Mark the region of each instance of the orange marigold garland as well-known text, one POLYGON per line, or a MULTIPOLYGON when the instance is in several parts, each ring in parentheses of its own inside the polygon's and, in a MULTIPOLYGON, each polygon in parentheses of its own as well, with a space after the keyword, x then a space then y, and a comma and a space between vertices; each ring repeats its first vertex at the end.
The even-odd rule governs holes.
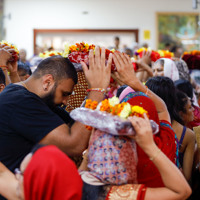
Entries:
POLYGON ((90 109, 95 110, 98 104, 98 102, 96 101, 92 101, 91 99, 87 99, 86 101, 85 108, 89 108, 90 109))
POLYGON ((185 52, 184 51, 183 56, 186 55, 200 55, 200 51, 198 50, 193 50, 189 52, 185 52))
MULTIPOLYGON (((94 110, 96 109, 105 112, 110 113, 113 115, 117 115, 121 118, 123 119, 127 119, 129 116, 133 116, 142 117, 143 119, 143 114, 146 113, 149 118, 148 113, 146 110, 139 106, 132 106, 127 102, 119 103, 119 99, 116 97, 111 97, 113 98, 103 100, 103 101, 98 104, 96 101, 92 101, 91 99, 87 99, 86 101, 85 108, 88 108, 94 110)), ((85 127, 89 130, 92 130, 92 127, 88 126, 85 127)))
MULTIPOLYGON (((91 99, 87 99, 86 101, 85 108, 89 108, 90 109, 95 110, 98 104, 98 102, 96 101, 92 101, 91 99)), ((90 126, 85 126, 88 130, 92 130, 92 127, 90 126)))
POLYGON ((93 49, 94 50, 95 49, 95 45, 91 44, 93 45, 86 44, 88 43, 80 42, 82 43, 76 43, 76 45, 71 45, 69 48, 69 53, 68 51, 69 55, 71 52, 86 52, 84 53, 89 52, 89 50, 93 49))

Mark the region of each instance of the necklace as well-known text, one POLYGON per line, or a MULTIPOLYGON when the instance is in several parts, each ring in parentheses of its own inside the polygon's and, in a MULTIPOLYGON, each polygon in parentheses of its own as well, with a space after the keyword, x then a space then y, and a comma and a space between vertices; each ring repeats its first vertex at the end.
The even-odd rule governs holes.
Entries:
POLYGON ((28 88, 25 83, 21 81, 22 82, 20 82, 22 86, 24 86, 28 91, 28 88))

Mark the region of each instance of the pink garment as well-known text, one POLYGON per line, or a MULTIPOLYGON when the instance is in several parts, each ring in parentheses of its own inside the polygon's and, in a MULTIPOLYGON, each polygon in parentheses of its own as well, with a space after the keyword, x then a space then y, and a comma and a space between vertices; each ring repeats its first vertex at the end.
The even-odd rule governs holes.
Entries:
POLYGON ((134 90, 130 87, 129 86, 123 90, 119 97, 120 103, 122 99, 128 94, 132 92, 134 92, 134 90))

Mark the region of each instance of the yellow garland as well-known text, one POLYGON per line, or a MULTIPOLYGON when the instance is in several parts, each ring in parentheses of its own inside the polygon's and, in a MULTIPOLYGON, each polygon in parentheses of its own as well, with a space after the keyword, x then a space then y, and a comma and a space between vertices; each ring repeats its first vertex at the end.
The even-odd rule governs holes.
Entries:
POLYGON ((167 50, 158 50, 157 52, 159 53, 161 57, 165 57, 170 58, 174 57, 174 53, 167 50))
POLYGON ((39 54, 39 57, 44 58, 46 58, 52 56, 58 55, 62 55, 62 52, 56 51, 46 51, 44 52, 39 54))
POLYGON ((19 54, 19 50, 18 49, 15 45, 12 44, 7 42, 8 41, 2 40, 0 43, 0 45, 3 45, 8 46, 13 49, 14 49, 17 54, 19 54))

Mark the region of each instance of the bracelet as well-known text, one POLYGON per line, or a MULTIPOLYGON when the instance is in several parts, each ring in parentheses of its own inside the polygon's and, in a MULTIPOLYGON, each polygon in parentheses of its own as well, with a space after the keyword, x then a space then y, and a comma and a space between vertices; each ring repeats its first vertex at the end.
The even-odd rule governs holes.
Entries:
POLYGON ((147 86, 145 84, 146 90, 145 94, 148 96, 148 94, 149 90, 147 86))
POLYGON ((102 88, 91 88, 86 90, 88 91, 86 92, 95 91, 100 92, 104 94, 105 96, 106 94, 106 90, 102 88))
POLYGON ((157 153, 152 157, 148 158, 152 161, 160 154, 161 150, 159 149, 157 153))
POLYGON ((5 65, 0 65, 0 69, 1 67, 3 71, 4 67, 7 71, 8 69, 9 68, 5 65))

